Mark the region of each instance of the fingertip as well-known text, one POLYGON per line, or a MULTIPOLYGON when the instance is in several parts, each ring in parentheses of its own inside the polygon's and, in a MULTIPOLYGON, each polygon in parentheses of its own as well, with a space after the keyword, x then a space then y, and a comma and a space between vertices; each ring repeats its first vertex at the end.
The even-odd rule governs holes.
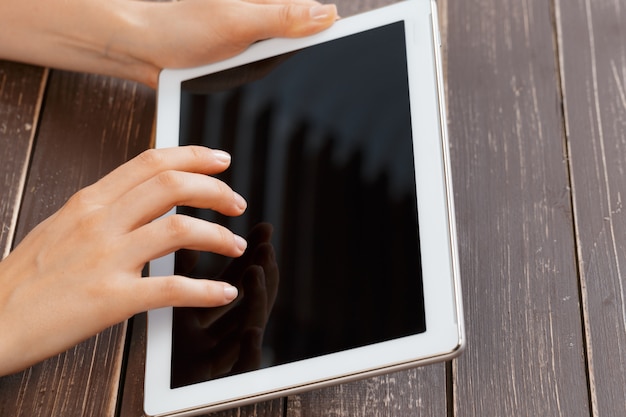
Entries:
POLYGON ((240 254, 243 254, 245 251, 247 247, 247 241, 242 237, 238 235, 234 235, 234 238, 235 244, 237 248, 240 252, 240 254))
POLYGON ((227 303, 231 302, 236 299, 238 295, 238 291, 237 288, 229 284, 225 283, 224 284, 223 291, 224 295, 224 299, 225 299, 227 303))
POLYGON ((212 150, 214 156, 216 160, 222 163, 229 164, 231 161, 231 155, 225 151, 219 150, 213 149, 215 150, 212 150))
POLYGON ((230 303, 238 297, 238 292, 237 288, 226 282, 192 278, 175 275, 173 276, 152 277, 139 280, 141 290, 142 310, 147 310, 165 307, 219 307, 230 303))
POLYGON ((337 20, 338 14, 336 5, 332 4, 323 4, 312 6, 309 10, 309 15, 311 19, 321 21, 332 21, 337 20))
POLYGON ((308 11, 309 17, 309 23, 303 30, 303 35, 310 35, 326 29, 332 25, 339 18, 336 5, 332 4, 326 4, 322 5, 317 5, 310 7, 308 11))
POLYGON ((205 286, 203 296, 204 300, 201 307, 220 307, 231 303, 238 297, 239 293, 238 289, 234 286, 227 282, 210 280, 196 280, 202 282, 205 286))
POLYGON ((233 195, 235 206, 243 213, 247 208, 247 203, 244 197, 235 192, 233 195))
POLYGON ((338 19, 337 8, 334 4, 322 4, 306 5, 289 3, 281 5, 269 10, 273 10, 273 18, 268 18, 263 21, 265 35, 257 38, 261 39, 273 37, 285 37, 292 38, 312 35, 328 28, 338 19))

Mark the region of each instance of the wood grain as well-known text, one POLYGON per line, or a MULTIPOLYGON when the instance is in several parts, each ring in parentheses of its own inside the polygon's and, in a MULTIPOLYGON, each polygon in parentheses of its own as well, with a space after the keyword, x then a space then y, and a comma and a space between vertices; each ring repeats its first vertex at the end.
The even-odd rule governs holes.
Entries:
POLYGON ((593 416, 626 415, 626 218, 622 210, 622 193, 626 193, 626 181, 624 175, 626 159, 626 9, 623 0, 613 0, 565 2, 558 0, 556 4, 561 65, 567 133, 567 142, 569 149, 582 292, 584 304, 593 416))
POLYGON ((0 203, 0 259, 4 258, 10 251, 16 224, 29 162, 47 75, 47 71, 42 68, 4 61, 0 61, 0 190, 1 194, 0 203))
MULTIPOLYGON (((250 416, 276 417, 341 416, 626 416, 626 295, 624 279, 626 225, 622 212, 626 150, 626 10, 621 0, 438 0, 445 54, 448 110, 468 341, 467 351, 456 361, 378 377, 218 413, 219 417, 250 416)), ((46 70, 0 61, 0 220, 0 253, 4 253, 41 220, 56 210, 72 194, 148 146, 153 123, 154 93, 135 84, 101 77, 53 71, 43 103, 46 70)), ((65 353, 17 375, 0 378, 0 416, 141 416, 146 316, 140 315, 133 320, 126 361, 123 357, 126 330, 123 324, 108 330, 65 353)), ((389 0, 338 1, 340 14, 347 16, 393 2, 389 0)))
MULTIPOLYGON (((95 181, 111 170, 147 147, 151 138, 155 104, 153 91, 129 82, 101 77, 53 71, 50 77, 31 167, 25 189, 24 201, 17 229, 17 242, 38 223, 58 209, 75 191, 95 181)), ((125 323, 109 329, 69 351, 19 374, 0 379, 0 416, 111 416, 115 413, 125 337, 125 323)))
POLYGON ((441 365, 433 365, 340 385, 299 395, 290 396, 288 400, 286 417, 339 417, 348 416, 352 417, 361 416, 392 417, 447 416, 446 379, 445 367, 441 365))
POLYGON ((572 211, 567 162, 565 157, 563 121, 556 54, 554 15, 549 2, 534 0, 447 0, 447 66, 449 125, 459 236, 468 348, 454 365, 453 374, 453 416, 588 416, 590 412, 585 364, 572 211))

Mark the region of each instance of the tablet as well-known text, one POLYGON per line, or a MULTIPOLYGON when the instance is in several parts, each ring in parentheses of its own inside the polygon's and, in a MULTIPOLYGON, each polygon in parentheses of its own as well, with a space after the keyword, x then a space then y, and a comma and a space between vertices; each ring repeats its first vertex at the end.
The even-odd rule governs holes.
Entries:
POLYGON ((150 262, 150 276, 177 274, 228 281, 239 288, 240 295, 231 305, 215 309, 167 308, 148 312, 148 323, 144 410, 151 416, 196 415, 451 358, 462 350, 464 339, 453 206, 435 2, 427 0, 410 0, 341 20, 324 33, 301 39, 275 39, 259 42, 235 58, 199 68, 162 71, 158 87, 156 148, 196 144, 228 151, 232 156, 232 166, 219 177, 248 200, 248 210, 241 217, 229 218, 211 211, 182 207, 172 210, 221 224, 248 239, 248 248, 242 258, 232 259, 209 253, 178 252, 150 262))

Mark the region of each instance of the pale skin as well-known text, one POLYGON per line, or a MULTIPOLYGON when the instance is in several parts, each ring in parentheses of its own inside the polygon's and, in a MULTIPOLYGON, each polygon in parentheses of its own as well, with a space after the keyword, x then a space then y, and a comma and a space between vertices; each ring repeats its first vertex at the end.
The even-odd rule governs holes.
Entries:
POLYGON ((335 5, 323 5, 311 0, 186 0, 174 2, 154 2, 135 0, 0 0, 0 58, 59 68, 105 74, 137 81, 155 87, 160 69, 167 67, 191 67, 223 59, 241 52, 255 41, 275 37, 299 37, 313 34, 329 27, 338 17, 335 5))
MULTIPOLYGON (((247 242, 220 225, 178 215, 165 218, 159 217, 177 205, 208 208, 229 216, 238 216, 246 210, 246 201, 227 185, 212 176, 226 170, 230 163, 230 155, 198 146, 147 151, 118 168, 96 183, 78 192, 56 213, 36 227, 0 264, 0 375, 14 373, 63 351, 107 328, 142 311, 167 306, 215 307, 229 304, 237 295, 236 288, 218 281, 192 279, 181 276, 141 278, 141 272, 146 262, 181 248, 214 252, 233 257, 242 256, 247 242)), ((337 18, 336 7, 306 0, 188 0, 171 3, 154 3, 132 0, 0 0, 0 58, 78 71, 93 72, 134 80, 155 87, 160 69, 167 67, 187 67, 208 63, 237 54, 256 41, 273 37, 294 37, 310 35, 329 27, 337 18)))

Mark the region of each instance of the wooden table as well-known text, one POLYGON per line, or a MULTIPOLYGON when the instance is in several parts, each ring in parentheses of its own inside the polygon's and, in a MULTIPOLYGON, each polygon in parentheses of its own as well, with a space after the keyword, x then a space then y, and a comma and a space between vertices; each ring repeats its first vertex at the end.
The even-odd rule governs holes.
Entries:
MULTIPOLYGON (((438 0, 446 66, 449 125, 468 342, 467 351, 457 360, 280 399, 218 414, 222 416, 460 416, 626 416, 626 264, 626 140, 626 7, 623 0, 438 0)), ((37 223, 54 212, 71 194, 150 146, 153 131, 155 96, 151 89, 126 81, 0 62, 0 253, 6 254, 37 223)), ((17 375, 0 378, 0 416, 141 416, 145 315, 140 315, 95 337, 73 349, 17 375)), ((392 2, 388 0, 339 1, 340 13, 344 16, 392 2)))

